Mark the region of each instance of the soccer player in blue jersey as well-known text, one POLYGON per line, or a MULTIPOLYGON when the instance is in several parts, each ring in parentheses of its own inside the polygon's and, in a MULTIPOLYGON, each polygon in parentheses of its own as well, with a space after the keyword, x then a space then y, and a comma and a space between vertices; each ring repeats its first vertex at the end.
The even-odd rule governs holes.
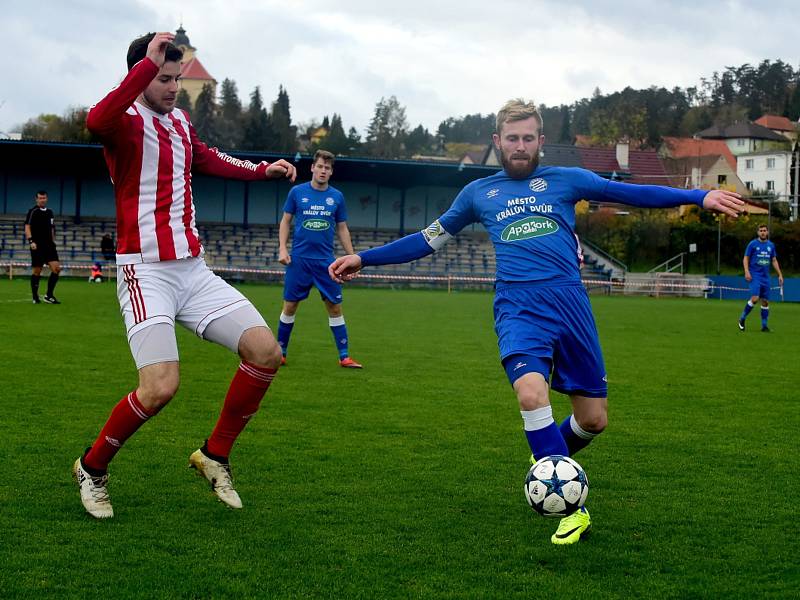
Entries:
POLYGON ((279 261, 286 266, 283 309, 279 319, 278 342, 282 351, 281 365, 285 365, 291 333, 299 303, 308 297, 311 287, 317 287, 329 315, 329 323, 339 355, 339 364, 345 368, 363 368, 349 354, 347 330, 342 312, 342 291, 340 285, 329 278, 327 268, 333 258, 334 229, 346 253, 353 254, 353 248, 350 233, 346 222, 347 216, 344 195, 328 183, 333 173, 334 155, 326 150, 317 150, 313 158, 311 169, 312 177, 311 181, 293 187, 288 194, 279 228, 279 261), (287 249, 293 219, 294 229, 291 255, 287 249))
POLYGON ((739 331, 745 331, 745 320, 760 298, 761 300, 761 332, 770 332, 768 325, 770 289, 770 264, 774 267, 778 275, 779 285, 783 286, 783 276, 776 255, 775 244, 769 240, 769 231, 766 225, 760 224, 757 229, 757 238, 750 241, 745 251, 743 262, 745 278, 749 283, 751 297, 746 304, 738 322, 739 331))
MULTIPOLYGON (((518 399, 527 442, 534 457, 550 455, 572 455, 588 445, 607 425, 607 377, 588 296, 581 282, 576 251, 574 204, 581 199, 615 202, 650 208, 694 204, 736 217, 744 204, 737 194, 724 191, 681 190, 664 187, 632 185, 606 180, 585 169, 538 166, 539 155, 544 139, 541 117, 534 104, 512 99, 498 112, 493 142, 501 154, 502 172, 472 182, 463 188, 448 211, 422 231, 377 248, 339 258, 328 267, 331 277, 340 282, 353 278, 363 266, 408 262, 432 253, 470 223, 481 222, 487 230, 495 249, 497 266, 494 312, 501 361, 518 399), (573 413, 560 424, 555 423, 549 399, 549 387, 570 396, 573 413)), ((588 512, 584 509, 562 519, 551 541, 557 545, 577 542, 592 524, 588 512)))

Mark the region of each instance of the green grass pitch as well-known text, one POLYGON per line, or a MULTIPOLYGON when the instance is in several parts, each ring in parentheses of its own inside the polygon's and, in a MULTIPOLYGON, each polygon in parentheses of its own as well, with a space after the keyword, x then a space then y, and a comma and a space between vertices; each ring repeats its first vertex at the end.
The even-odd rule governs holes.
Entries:
MULTIPOLYGON (((773 303, 770 335, 758 332, 758 310, 751 315, 745 335, 735 328, 741 302, 639 298, 592 298, 610 377, 610 426, 578 459, 588 473, 594 532, 575 547, 555 547, 548 541, 557 524, 529 510, 521 490, 529 459, 516 401, 498 361, 488 293, 346 289, 345 308, 353 356, 366 365, 362 372, 339 369, 326 315, 315 294, 300 307, 286 368, 282 369, 257 416, 242 435, 231 459, 244 510, 227 510, 187 466, 187 458, 211 430, 238 359, 180 329, 182 386, 173 402, 128 442, 112 465, 109 489, 117 516, 107 523, 86 516, 70 476, 71 463, 96 435, 113 405, 136 385, 136 373, 127 348, 113 284, 93 285, 72 279, 58 284, 62 306, 28 304, 28 280, 0 281, 0 508, 0 597, 117 598, 797 598, 800 575, 797 526, 800 333, 800 305, 773 303)), ((271 324, 278 320, 281 294, 279 286, 241 286, 271 324)), ((568 399, 553 395, 557 418, 568 415, 568 399)))

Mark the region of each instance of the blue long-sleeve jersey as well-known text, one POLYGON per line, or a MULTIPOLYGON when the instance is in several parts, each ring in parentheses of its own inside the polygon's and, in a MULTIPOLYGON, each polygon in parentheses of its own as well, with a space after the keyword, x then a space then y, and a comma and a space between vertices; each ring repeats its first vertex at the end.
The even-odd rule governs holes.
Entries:
POLYGON ((575 221, 575 203, 581 199, 621 203, 641 207, 672 207, 684 204, 701 205, 707 191, 627 184, 605 180, 585 168, 539 167, 529 177, 522 179, 511 178, 504 171, 472 182, 463 188, 448 211, 423 232, 410 235, 385 246, 360 253, 363 266, 411 261, 430 253, 437 247, 436 238, 444 234, 455 235, 470 223, 479 222, 485 227, 494 246, 497 266, 496 276, 497 282, 523 282, 580 283, 576 254, 575 221))

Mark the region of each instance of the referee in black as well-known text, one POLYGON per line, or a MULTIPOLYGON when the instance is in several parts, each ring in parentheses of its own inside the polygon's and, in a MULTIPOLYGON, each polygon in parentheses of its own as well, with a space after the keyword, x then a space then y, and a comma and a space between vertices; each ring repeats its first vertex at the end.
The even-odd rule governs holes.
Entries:
POLYGON ((25 235, 30 247, 32 272, 31 279, 31 288, 34 305, 41 303, 38 292, 40 276, 43 265, 47 263, 51 271, 48 281, 47 292, 44 298, 44 302, 52 304, 61 304, 54 295, 54 290, 58 280, 61 268, 55 242, 54 212, 46 207, 48 199, 47 192, 39 190, 35 196, 36 205, 27 212, 25 223, 25 235))

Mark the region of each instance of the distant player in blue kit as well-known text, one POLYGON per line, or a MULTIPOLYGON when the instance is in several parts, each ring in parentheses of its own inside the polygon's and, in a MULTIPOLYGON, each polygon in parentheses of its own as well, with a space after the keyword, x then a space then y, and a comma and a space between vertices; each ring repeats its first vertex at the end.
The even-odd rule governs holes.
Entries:
MULTIPOLYGON (((607 378, 589 298, 581 282, 576 251, 574 203, 582 199, 615 202, 650 208, 694 204, 736 217, 743 204, 738 194, 723 191, 681 190, 657 186, 641 186, 609 181, 581 168, 539 167, 539 153, 544 141, 541 116, 533 103, 512 99, 498 112, 493 140, 501 155, 503 171, 472 182, 463 188, 448 211, 422 231, 377 248, 337 259, 329 267, 330 276, 339 282, 352 279, 363 266, 409 262, 438 250, 454 235, 471 223, 481 222, 487 230, 495 249, 497 264, 494 314, 501 361, 518 399, 527 440, 533 456, 572 455, 588 445, 607 425, 607 378), (554 420, 549 399, 549 387, 570 396, 573 414, 558 425, 554 420)), ((551 540, 554 544, 574 544, 590 528, 591 520, 585 508, 563 519, 551 540)))
POLYGON ((761 300, 761 332, 770 332, 768 325, 770 289, 770 264, 774 267, 778 275, 779 285, 783 286, 783 276, 776 255, 775 244, 769 240, 769 231, 766 225, 760 224, 757 229, 757 237, 750 242, 746 248, 743 260, 745 278, 750 284, 750 291, 751 297, 746 304, 738 322, 739 331, 745 331, 745 320, 760 298, 761 300))
POLYGON ((310 182, 294 186, 289 192, 284 208, 284 214, 279 227, 279 262, 287 266, 285 277, 283 309, 279 319, 278 340, 283 355, 281 364, 285 365, 291 333, 299 303, 308 297, 311 287, 315 286, 319 291, 329 316, 329 323, 339 355, 339 364, 345 368, 363 368, 349 356, 347 328, 342 313, 342 287, 328 276, 327 267, 333 259, 334 229, 345 251, 350 254, 354 252, 348 227, 344 195, 328 183, 333 173, 334 154, 320 149, 314 155, 311 168, 312 178, 310 182), (293 219, 294 229, 291 255, 287 249, 293 219))

